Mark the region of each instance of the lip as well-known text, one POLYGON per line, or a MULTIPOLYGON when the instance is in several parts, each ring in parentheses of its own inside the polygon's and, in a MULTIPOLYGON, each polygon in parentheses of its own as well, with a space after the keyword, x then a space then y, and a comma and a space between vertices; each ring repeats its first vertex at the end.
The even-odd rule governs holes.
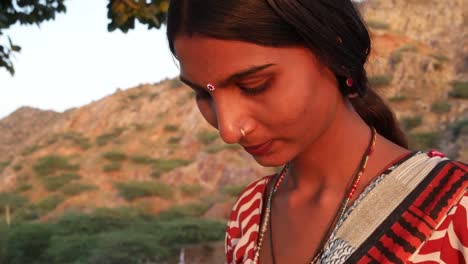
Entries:
POLYGON ((271 150, 272 145, 272 141, 271 140, 267 142, 265 142, 265 143, 253 146, 245 147, 244 148, 247 152, 253 155, 263 155, 267 153, 271 150))

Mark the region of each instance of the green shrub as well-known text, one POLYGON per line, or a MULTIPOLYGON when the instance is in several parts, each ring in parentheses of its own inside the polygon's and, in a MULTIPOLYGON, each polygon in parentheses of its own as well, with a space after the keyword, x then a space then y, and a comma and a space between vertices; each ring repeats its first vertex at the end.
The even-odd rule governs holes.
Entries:
POLYGON ((168 124, 164 126, 164 130, 168 132, 175 132, 179 130, 179 127, 176 125, 172 124, 168 124))
POLYGON ((62 236, 69 236, 75 234, 81 234, 87 236, 104 232, 110 232, 114 230, 120 230, 133 227, 137 224, 146 221, 155 221, 155 217, 150 215, 135 208, 125 207, 118 208, 100 208, 96 209, 90 213, 86 214, 75 212, 69 212, 62 215, 58 220, 56 224, 56 234, 62 236))
POLYGON ((388 99, 391 102, 402 102, 408 100, 408 97, 404 95, 398 95, 394 96, 388 99))
POLYGON ((48 146, 53 144, 57 142, 59 139, 60 135, 56 134, 54 134, 50 136, 49 137, 46 141, 46 145, 48 146))
POLYGON ((225 145, 215 144, 217 145, 210 145, 205 148, 204 151, 211 154, 217 153, 224 150, 225 149, 225 145))
POLYGON ((22 174, 18 176, 17 177, 17 182, 22 182, 27 181, 31 179, 30 175, 26 174, 22 174))
POLYGON ((159 239, 154 235, 141 232, 136 233, 129 230, 115 230, 117 231, 101 234, 95 248, 92 252, 88 262, 90 264, 104 264, 127 263, 160 263, 160 261, 168 259, 175 252, 170 252, 168 249, 161 246, 159 239))
POLYGON ((121 164, 116 162, 112 162, 112 163, 107 164, 103 166, 103 171, 106 172, 112 172, 119 171, 121 168, 121 164))
POLYGON ((77 145, 83 150, 87 150, 87 149, 91 148, 91 144, 89 140, 90 139, 84 138, 81 138, 77 139, 73 142, 77 145))
POLYGON ((440 134, 436 132, 425 132, 427 133, 422 133, 410 134, 409 140, 410 146, 413 149, 426 151, 432 148, 436 148, 440 141, 440 134))
POLYGON ((58 176, 53 176, 45 177, 41 178, 42 183, 46 190, 51 191, 55 191, 59 189, 70 182, 70 181, 77 180, 81 178, 80 176, 74 173, 65 173, 58 176))
POLYGON ((451 111, 451 105, 449 102, 445 101, 437 101, 439 102, 434 102, 431 106, 431 111, 434 113, 438 114, 442 114, 447 113, 451 111))
POLYGON ((178 144, 181 140, 183 138, 179 137, 171 137, 168 139, 168 143, 171 144, 178 144))
POLYGON ((80 133, 73 132, 69 131, 71 132, 66 132, 62 134, 58 135, 61 137, 65 140, 69 140, 70 141, 74 144, 78 146, 83 150, 86 150, 90 148, 91 147, 91 143, 90 143, 88 138, 83 137, 80 133))
POLYGON ((43 199, 36 204, 37 207, 41 213, 47 213, 53 210, 65 200, 63 196, 57 195, 52 195, 43 199))
POLYGON ((217 144, 215 145, 210 145, 205 148, 204 151, 211 154, 217 153, 224 150, 237 150, 241 148, 240 145, 236 144, 217 144))
POLYGON ((184 184, 179 187, 179 188, 181 192, 185 195, 190 196, 196 196, 200 194, 203 188, 198 184, 188 185, 190 184, 184 184))
POLYGON ((7 251, 6 263, 13 264, 38 263, 46 263, 44 256, 45 250, 49 247, 50 239, 52 235, 52 231, 50 227, 45 224, 25 223, 15 227, 15 228, 9 232, 6 251, 7 251))
POLYGON ((422 116, 418 115, 419 116, 410 117, 406 117, 402 118, 401 123, 402 126, 404 130, 408 131, 413 129, 421 125, 423 121, 422 116))
POLYGON ((25 222, 39 219, 42 215, 44 212, 43 213, 39 207, 35 204, 29 204, 19 209, 14 215, 13 221, 16 222, 25 222))
POLYGON ((451 97, 463 99, 468 99, 468 81, 454 81, 452 84, 452 90, 449 94, 451 97))
POLYGON ((133 162, 139 164, 151 164, 155 162, 156 160, 148 156, 141 156, 136 155, 138 156, 131 156, 130 159, 133 162))
POLYGON ((159 94, 158 92, 153 92, 155 93, 151 93, 149 96, 150 100, 152 100, 160 95, 159 94))
POLYGON ((189 90, 189 96, 187 96, 191 99, 197 98, 196 97, 196 92, 193 90, 189 90))
POLYGON ((73 131, 66 131, 68 132, 64 132, 60 134, 57 134, 56 137, 58 137, 62 138, 66 140, 73 140, 73 139, 81 137, 81 135, 80 134, 73 131))
POLYGON ((103 134, 97 137, 96 140, 97 145, 102 146, 106 145, 110 141, 115 139, 121 135, 125 130, 125 128, 119 127, 115 128, 111 131, 111 132, 103 134))
POLYGON ((173 170, 179 167, 180 167, 186 166, 191 163, 191 161, 182 159, 171 159, 167 160, 161 159, 162 160, 157 160, 153 162, 152 170, 153 169, 152 175, 156 177, 160 176, 162 174, 173 170))
POLYGON ((7 161, 0 162, 0 173, 4 171, 3 170, 11 164, 11 160, 7 160, 7 161))
POLYGON ((129 94, 128 97, 130 100, 135 100, 145 95, 145 93, 141 92, 139 93, 137 93, 129 94))
POLYGON ((223 192, 231 196, 236 197, 240 195, 242 191, 246 188, 246 185, 226 185, 228 186, 224 186, 222 190, 223 192))
POLYGON ((66 158, 61 156, 55 155, 49 155, 44 157, 43 157, 36 162, 33 167, 34 171, 36 172, 38 176, 50 176, 60 171, 74 171, 79 169, 79 165, 75 164, 70 164, 66 158))
POLYGON ((166 215, 170 218, 157 217, 132 208, 98 209, 88 214, 76 213, 66 213, 57 220, 47 223, 18 223, 8 227, 0 222, 0 262, 17 264, 30 263, 40 264, 59 263, 77 264, 82 263, 98 264, 133 263, 165 263, 171 258, 176 257, 182 247, 206 242, 223 240, 225 232, 225 223, 220 221, 198 219, 190 217, 190 215, 200 215, 205 209, 199 205, 184 205, 166 215))
POLYGON ((130 201, 141 197, 156 196, 160 197, 164 199, 168 199, 172 197, 173 193, 171 187, 165 184, 159 182, 155 182, 149 181, 151 182, 134 182, 118 183, 115 185, 118 190, 120 195, 127 200, 130 201))
POLYGON ((11 192, 1 192, 0 195, 0 215, 3 215, 5 212, 5 206, 9 206, 12 213, 24 206, 28 201, 26 198, 18 194, 11 192))
POLYGON ((160 237, 161 244, 166 245, 172 248, 178 248, 202 242, 215 241, 219 241, 223 240, 225 233, 225 224, 223 221, 194 219, 187 217, 188 218, 174 219, 170 221, 162 221, 157 235, 160 237))
POLYGON ((182 218, 187 217, 199 217, 203 216, 210 207, 211 206, 207 204, 195 203, 190 203, 188 204, 174 206, 164 211, 160 212, 159 217, 162 219, 170 220, 182 218))
POLYGON ((8 250, 7 252, 8 240, 8 233, 10 230, 9 226, 4 222, 0 220, 0 263, 7 263, 7 258, 8 250))
POLYGON ((79 183, 75 183, 73 184, 69 184, 63 187, 61 190, 62 193, 67 196, 75 196, 88 191, 92 191, 97 189, 96 185, 79 183))
POLYGON ((408 45, 404 45, 397 49, 400 51, 403 52, 417 52, 418 50, 418 49, 415 45, 407 44, 408 45))
POLYGON ((450 126, 453 134, 455 138, 457 138, 463 133, 468 133, 468 119, 463 119, 457 121, 450 126))
POLYGON ((143 131, 148 127, 144 124, 138 123, 134 123, 136 124, 133 124, 134 129, 137 131, 143 131))
POLYGON ((436 54, 432 54, 431 57, 432 57, 436 60, 441 63, 445 62, 449 60, 448 57, 443 54, 439 53, 434 53, 436 54))
POLYGON ((390 63, 394 65, 399 63, 402 59, 405 52, 415 52, 418 50, 416 46, 412 45, 405 45, 397 49, 392 52, 389 58, 390 63))
POLYGON ((15 164, 13 167, 13 170, 17 172, 21 170, 23 167, 23 165, 18 163, 19 164, 15 164))
POLYGON ((191 98, 188 96, 186 97, 180 97, 176 102, 176 106, 179 107, 183 106, 184 105, 188 102, 189 102, 191 98))
POLYGON ((156 169, 157 170, 153 170, 150 175, 152 177, 155 179, 159 179, 160 177, 160 176, 164 173, 160 171, 156 169))
POLYGON ((377 88, 389 85, 391 84, 392 77, 389 75, 377 75, 373 76, 370 76, 368 80, 370 85, 374 88, 377 88))
POLYGON ((25 156, 29 155, 33 153, 39 149, 39 147, 36 143, 35 145, 30 146, 24 149, 21 153, 22 156, 25 156))
POLYGON ((127 155, 121 152, 115 151, 111 151, 103 154, 102 155, 103 158, 111 161, 116 162, 122 161, 126 159, 127 159, 127 155))
POLYGON ((73 264, 88 263, 91 253, 97 246, 98 237, 94 235, 89 236, 76 232, 76 234, 69 235, 65 236, 53 236, 50 241, 49 246, 44 253, 46 257, 50 262, 48 263, 68 263, 73 264))
POLYGON ((389 23, 383 21, 370 19, 366 21, 368 26, 371 28, 376 29, 381 29, 386 30, 390 29, 390 27, 389 23))
POLYGON ((207 145, 213 142, 218 138, 219 138, 219 133, 215 131, 211 132, 212 131, 202 131, 197 134, 197 136, 198 140, 202 143, 206 145, 207 145))
POLYGON ((17 183, 15 190, 15 192, 24 192, 29 190, 32 189, 32 184, 25 182, 20 182, 22 183, 17 183))
POLYGON ((171 79, 169 83, 170 84, 170 88, 177 88, 182 86, 183 84, 179 78, 177 77, 172 79, 171 79))
POLYGON ((389 62, 391 65, 395 65, 401 62, 403 57, 403 52, 400 51, 400 50, 396 50, 392 52, 389 57, 389 62))

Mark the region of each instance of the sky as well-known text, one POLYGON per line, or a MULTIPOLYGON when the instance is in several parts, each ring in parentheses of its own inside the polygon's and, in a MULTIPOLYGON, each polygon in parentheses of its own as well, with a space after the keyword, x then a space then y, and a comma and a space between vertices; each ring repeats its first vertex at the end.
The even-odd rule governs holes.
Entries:
POLYGON ((15 44, 22 47, 21 53, 16 53, 13 60, 16 73, 12 77, 4 68, 0 68, 0 120, 20 107, 27 106, 62 112, 70 108, 82 106, 111 94, 119 88, 124 90, 145 83, 154 83, 163 79, 177 76, 179 72, 176 62, 169 51, 165 34, 165 28, 149 30, 144 26, 137 23, 136 28, 126 34, 119 31, 107 32, 107 0, 66 0, 67 13, 58 14, 55 20, 41 23, 39 27, 35 25, 25 26, 15 25, 8 29, 0 39, 4 41, 8 35, 15 44))

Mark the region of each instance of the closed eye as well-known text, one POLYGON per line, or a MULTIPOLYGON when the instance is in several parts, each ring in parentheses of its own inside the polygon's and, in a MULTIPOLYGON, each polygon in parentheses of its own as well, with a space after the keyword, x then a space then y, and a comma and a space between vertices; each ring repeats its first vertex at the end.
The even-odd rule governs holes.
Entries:
POLYGON ((270 81, 266 81, 259 85, 255 86, 250 86, 239 84, 238 85, 242 92, 249 95, 256 95, 261 93, 266 90, 269 86, 270 81))

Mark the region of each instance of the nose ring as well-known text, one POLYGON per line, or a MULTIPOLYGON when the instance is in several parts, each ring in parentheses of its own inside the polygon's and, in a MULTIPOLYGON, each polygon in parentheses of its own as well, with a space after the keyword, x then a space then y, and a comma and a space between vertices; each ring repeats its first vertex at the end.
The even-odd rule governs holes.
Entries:
POLYGON ((244 128, 240 128, 240 132, 243 138, 244 136, 245 138, 245 134, 246 135, 244 130, 242 129, 244 128))

